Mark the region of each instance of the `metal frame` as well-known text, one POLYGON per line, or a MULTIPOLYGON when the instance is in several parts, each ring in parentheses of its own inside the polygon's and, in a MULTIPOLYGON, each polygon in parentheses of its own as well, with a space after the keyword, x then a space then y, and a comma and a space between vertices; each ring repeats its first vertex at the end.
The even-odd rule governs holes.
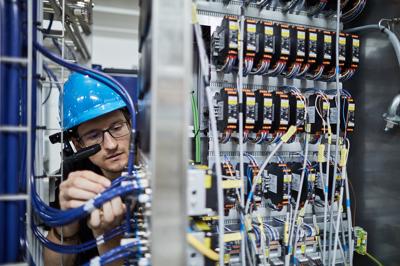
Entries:
POLYGON ((152 9, 152 100, 150 167, 152 178, 153 199, 152 204, 152 227, 151 231, 152 265, 186 265, 187 246, 186 241, 187 220, 186 209, 186 185, 188 161, 188 148, 189 102, 192 74, 192 34, 190 22, 191 1, 179 0, 172 1, 154 0, 152 9))

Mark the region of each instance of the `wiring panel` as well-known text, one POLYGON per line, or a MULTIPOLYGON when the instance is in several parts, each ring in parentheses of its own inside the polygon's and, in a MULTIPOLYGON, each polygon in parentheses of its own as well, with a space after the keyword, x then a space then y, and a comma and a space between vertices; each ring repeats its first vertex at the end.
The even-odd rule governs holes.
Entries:
MULTIPOLYGON (((346 167, 350 144, 348 137, 355 129, 356 121, 355 112, 356 102, 342 83, 354 75, 359 65, 360 42, 358 36, 341 32, 335 27, 336 1, 304 1, 304 5, 297 1, 198 1, 197 11, 202 29, 210 32, 210 38, 195 39, 210 49, 210 65, 203 61, 198 73, 205 82, 197 87, 200 127, 208 129, 202 135, 202 164, 207 166, 210 181, 206 190, 207 215, 192 215, 190 220, 207 226, 190 226, 192 233, 202 239, 210 232, 224 236, 232 233, 239 235, 235 243, 205 244, 208 251, 215 252, 213 258, 197 248, 196 259, 203 254, 207 259, 201 265, 259 265, 321 265, 352 264, 352 255, 355 248, 350 205, 346 204, 351 198, 345 190, 348 177, 346 167), (216 115, 215 132, 212 123, 210 111, 216 115), (223 202, 223 210, 219 209, 217 202, 220 197, 223 202), (217 187, 219 179, 223 187, 217 187), (282 14, 289 14, 284 20, 282 14), (295 13, 296 17, 288 16, 295 13)), ((340 9, 353 4, 357 5, 358 1, 342 1, 340 9)), ((199 58, 207 57, 199 47, 199 58)))

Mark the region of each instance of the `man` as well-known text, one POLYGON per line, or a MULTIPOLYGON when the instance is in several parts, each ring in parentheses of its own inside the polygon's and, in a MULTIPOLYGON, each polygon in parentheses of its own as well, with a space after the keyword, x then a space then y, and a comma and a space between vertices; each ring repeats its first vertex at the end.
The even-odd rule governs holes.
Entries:
MULTIPOLYGON (((58 186, 58 202, 54 205, 63 210, 78 207, 110 186, 112 180, 121 175, 128 162, 131 126, 129 120, 129 115, 121 98, 109 87, 89 77, 73 72, 65 84, 62 97, 64 114, 63 121, 64 129, 69 132, 70 139, 77 150, 97 144, 101 144, 101 150, 87 160, 76 165, 75 170, 64 174, 68 177, 58 186)), ((61 235, 63 235, 63 245, 74 245, 88 241, 100 235, 121 224, 127 209, 119 196, 103 204, 102 208, 94 210, 87 219, 69 224, 62 227, 53 228, 49 231, 48 239, 53 242, 61 244, 61 235)), ((93 257, 103 253, 119 245, 120 236, 97 246, 97 250, 71 255, 59 254, 48 249, 44 250, 45 265, 59 265, 62 259, 64 265, 79 265, 86 262, 93 257)))

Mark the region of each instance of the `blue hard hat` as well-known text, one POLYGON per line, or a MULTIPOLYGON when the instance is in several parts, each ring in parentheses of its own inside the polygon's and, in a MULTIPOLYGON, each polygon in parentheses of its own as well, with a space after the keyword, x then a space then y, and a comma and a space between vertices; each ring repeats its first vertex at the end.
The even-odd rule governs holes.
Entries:
MULTIPOLYGON (((60 102, 63 101, 63 111, 64 109, 63 124, 64 130, 70 129, 82 123, 103 115, 126 106, 126 104, 118 94, 108 86, 88 76, 77 73, 72 73, 64 85, 64 90, 62 95, 60 95, 60 102)), ((61 118, 61 106, 59 109, 61 118)))

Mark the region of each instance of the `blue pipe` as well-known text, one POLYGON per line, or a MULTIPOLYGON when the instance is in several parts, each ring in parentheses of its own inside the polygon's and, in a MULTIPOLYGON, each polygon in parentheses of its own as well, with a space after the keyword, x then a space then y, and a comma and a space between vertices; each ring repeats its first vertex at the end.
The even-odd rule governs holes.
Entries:
MULTIPOLYGON (((0 62, 0 125, 3 125, 5 121, 4 120, 5 108, 6 104, 4 92, 5 92, 5 64, 0 62)), ((5 17, 6 13, 4 0, 0 0, 0 56, 5 54, 6 37, 5 39, 5 17)), ((0 194, 5 194, 5 152, 0 152, 0 194)), ((5 238, 1 236, 0 241, 0 264, 5 262, 5 238)), ((5 219, 1 218, 0 221, 0 235, 3 236, 5 235, 5 219)), ((5 217, 5 204, 2 202, 0 202, 0 217, 5 217)), ((4 134, 0 132, 0 150, 4 150, 4 134)))
MULTIPOLYGON (((19 92, 20 88, 19 83, 19 65, 15 64, 8 64, 7 83, 6 90, 8 107, 6 119, 6 124, 10 126, 18 126, 19 102, 19 92)), ((6 238, 7 242, 6 249, 6 262, 17 262, 19 236, 18 217, 18 202, 13 202, 11 201, 6 203, 6 238)), ((6 192, 9 193, 14 194, 18 193, 18 153, 17 149, 18 145, 18 133, 7 133, 5 140, 7 158, 6 159, 6 192)), ((16 0, 6 1, 7 5, 7 14, 10 16, 6 19, 9 25, 7 52, 7 56, 17 57, 21 57, 21 35, 20 18, 18 2, 16 0)))

